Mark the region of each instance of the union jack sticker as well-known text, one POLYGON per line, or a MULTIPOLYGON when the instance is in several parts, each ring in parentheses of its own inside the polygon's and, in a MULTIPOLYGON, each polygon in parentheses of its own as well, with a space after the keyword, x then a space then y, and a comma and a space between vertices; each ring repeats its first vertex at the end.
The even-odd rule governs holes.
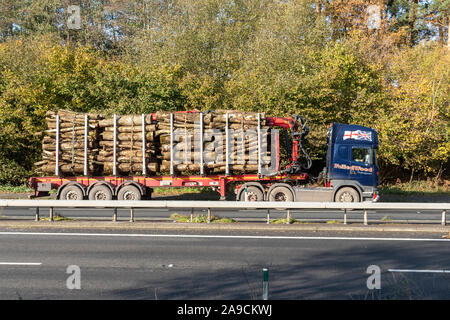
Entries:
POLYGON ((372 137, 371 132, 357 130, 355 131, 345 131, 343 136, 343 140, 352 139, 357 140, 372 141, 372 137))

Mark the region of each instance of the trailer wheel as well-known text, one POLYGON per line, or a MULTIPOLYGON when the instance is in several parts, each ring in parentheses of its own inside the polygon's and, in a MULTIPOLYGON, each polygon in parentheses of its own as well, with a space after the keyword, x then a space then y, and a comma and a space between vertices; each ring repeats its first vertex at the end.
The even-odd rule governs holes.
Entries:
POLYGON ((130 185, 125 185, 127 186, 123 186, 119 191, 117 197, 118 200, 141 200, 141 195, 140 191, 136 186, 130 185))
POLYGON ((360 200, 360 198, 358 192, 354 189, 349 187, 345 187, 337 191, 335 198, 335 202, 359 202, 360 200))
POLYGON ((83 192, 78 186, 74 185, 68 185, 63 188, 60 194, 59 200, 83 200, 83 192))
POLYGON ((99 184, 101 185, 95 185, 89 192, 89 200, 112 200, 112 193, 109 187, 105 185, 99 184))
POLYGON ((271 190, 269 195, 268 198, 269 201, 280 201, 289 202, 294 200, 293 194, 292 193, 289 189, 289 188, 282 186, 278 186, 280 187, 276 187, 271 190))
MULTIPOLYGON (((264 199, 264 195, 263 193, 258 187, 254 186, 248 186, 247 189, 247 201, 263 201, 264 199)), ((240 197, 240 201, 245 201, 245 191, 246 190, 242 191, 240 197)))

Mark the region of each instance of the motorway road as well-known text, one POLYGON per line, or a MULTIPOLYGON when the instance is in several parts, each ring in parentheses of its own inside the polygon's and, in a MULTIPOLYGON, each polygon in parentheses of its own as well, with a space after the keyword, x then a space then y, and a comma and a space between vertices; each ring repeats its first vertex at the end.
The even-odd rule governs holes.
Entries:
MULTIPOLYGON (((421 223, 425 223, 440 224, 442 215, 440 211, 417 211, 412 208, 409 212, 392 210, 388 211, 385 210, 378 212, 368 210, 369 221, 383 221, 412 223, 416 222, 421 223)), ((55 213, 65 217, 77 219, 84 219, 111 220, 113 213, 112 209, 55 209, 55 213)), ((343 220, 343 210, 328 211, 314 210, 293 210, 291 213, 292 218, 302 221, 318 221, 343 220)), ((267 210, 213 210, 212 214, 216 216, 234 218, 232 219, 247 221, 266 221, 267 210)), ((191 210, 189 209, 135 209, 135 219, 148 220, 167 220, 173 212, 190 216, 191 210)), ((34 219, 35 212, 35 208, 0 208, 0 218, 34 219)), ((348 222, 363 222, 363 216, 362 211, 348 211, 347 216, 348 222)), ((286 218, 286 212, 276 210, 270 210, 270 219, 286 218)), ((130 211, 126 209, 118 209, 118 218, 124 220, 129 220, 130 215, 130 211)), ((40 214, 42 218, 49 215, 49 208, 41 208, 40 214)), ((206 214, 206 210, 194 210, 193 213, 197 215, 202 214, 206 214)))
POLYGON ((443 239, 441 234, 424 234, 416 233, 396 235, 384 233, 367 234, 295 231, 280 232, 260 231, 140 231, 136 233, 129 231, 87 231, 41 230, 37 231, 0 229, 0 299, 260 299, 262 291, 262 268, 269 268, 269 299, 450 299, 450 239, 443 239), (367 269, 372 264, 381 268, 381 289, 372 291, 367 288, 367 269), (69 276, 66 272, 68 265, 79 265, 81 289, 67 289, 66 282, 69 276))

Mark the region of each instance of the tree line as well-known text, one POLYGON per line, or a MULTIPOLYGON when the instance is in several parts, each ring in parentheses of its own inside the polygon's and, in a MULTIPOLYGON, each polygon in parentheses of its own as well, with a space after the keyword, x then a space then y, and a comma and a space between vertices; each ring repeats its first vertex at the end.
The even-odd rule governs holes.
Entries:
POLYGON ((74 1, 38 0, 32 1, 2 0, 0 11, 0 182, 23 183, 33 170, 32 164, 39 160, 46 110, 70 109, 75 111, 128 114, 154 112, 160 110, 211 110, 224 108, 252 111, 263 111, 270 115, 303 115, 312 128, 306 147, 317 163, 325 156, 325 129, 332 122, 354 123, 376 128, 380 134, 379 160, 383 180, 432 177, 438 179, 449 176, 450 138, 449 75, 450 65, 448 35, 450 1, 446 0, 423 1, 415 0, 220 0, 86 0, 74 1), (69 6, 78 6, 80 15, 69 10, 69 6))

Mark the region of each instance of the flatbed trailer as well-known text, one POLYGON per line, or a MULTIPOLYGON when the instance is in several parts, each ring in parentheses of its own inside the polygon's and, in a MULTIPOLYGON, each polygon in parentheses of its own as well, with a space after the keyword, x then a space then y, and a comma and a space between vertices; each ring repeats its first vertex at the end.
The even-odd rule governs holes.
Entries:
MULTIPOLYGON (((88 198, 95 200, 107 200, 111 199, 132 200, 151 199, 151 189, 157 187, 209 187, 219 192, 221 200, 225 200, 226 194, 230 183, 240 183, 248 187, 253 185, 258 182, 267 189, 274 184, 286 179, 298 181, 307 179, 308 175, 305 173, 294 175, 280 175, 268 177, 260 177, 256 174, 233 175, 231 176, 222 175, 204 176, 199 175, 185 176, 155 176, 151 177, 143 176, 137 176, 119 177, 111 176, 89 177, 76 176, 74 177, 31 177, 29 186, 35 190, 35 197, 47 195, 50 190, 57 189, 57 199, 61 198, 69 200, 79 199, 80 191, 83 199, 88 198), (106 186, 109 190, 95 191, 94 186, 106 186)), ((247 192, 247 199, 252 200, 251 192, 247 192)), ((236 190, 239 200, 240 191, 236 190)), ((245 188, 241 190, 245 193, 245 188)))

